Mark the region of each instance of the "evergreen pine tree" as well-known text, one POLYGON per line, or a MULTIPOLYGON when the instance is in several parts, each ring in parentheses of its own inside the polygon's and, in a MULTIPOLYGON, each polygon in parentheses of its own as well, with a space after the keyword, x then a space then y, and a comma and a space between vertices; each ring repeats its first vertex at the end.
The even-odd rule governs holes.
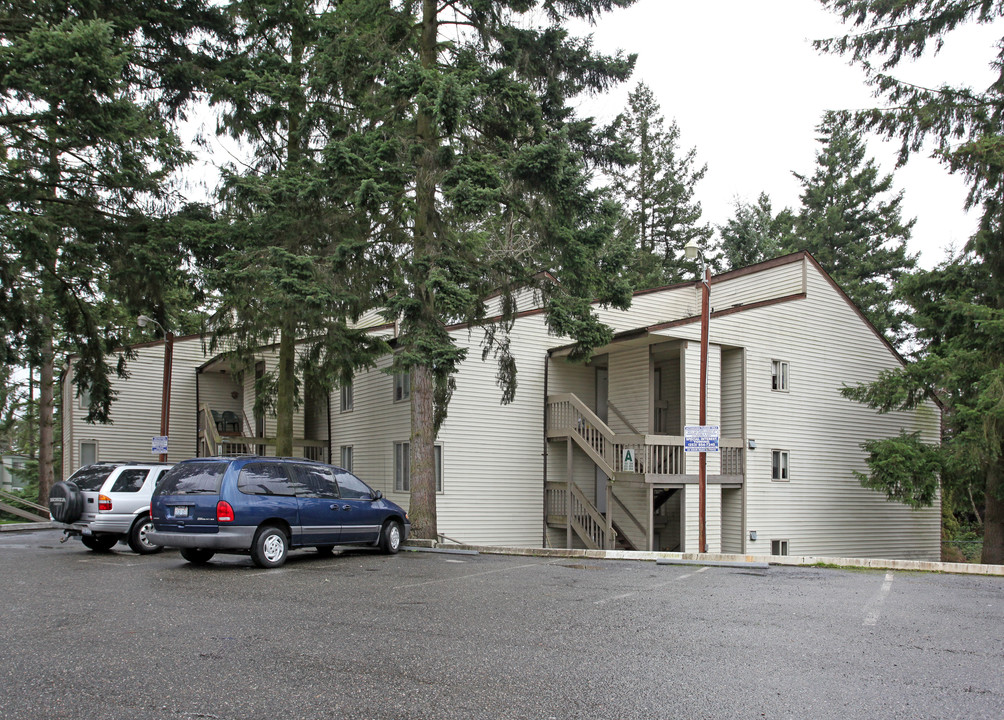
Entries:
MULTIPOLYGON (((916 360, 900 372, 887 374, 874 384, 851 390, 852 396, 882 409, 914 405, 925 394, 940 397, 945 407, 947 432, 942 439, 942 450, 951 458, 967 457, 970 472, 982 477, 985 508, 983 515, 984 540, 982 562, 1004 564, 1004 377, 1004 344, 999 330, 1004 324, 1004 120, 1004 68, 996 55, 990 59, 999 76, 984 90, 961 86, 924 87, 898 79, 893 73, 902 61, 922 56, 933 46, 935 55, 947 34, 966 23, 992 23, 1004 17, 1002 4, 989 2, 905 0, 893 3, 876 0, 822 0, 824 4, 855 25, 855 33, 816 43, 822 51, 849 55, 865 68, 876 91, 889 105, 856 114, 859 124, 900 141, 900 162, 932 142, 937 156, 969 182, 968 207, 981 207, 980 228, 967 244, 967 257, 954 259, 906 286, 918 311, 915 321, 923 347, 916 360)), ((892 490, 897 479, 874 472, 875 465, 895 463, 897 448, 881 447, 875 453, 871 476, 892 490)))
POLYGON ((782 252, 782 240, 791 235, 794 218, 790 210, 786 209, 774 216, 770 197, 765 193, 760 193, 756 203, 749 203, 736 199, 734 205, 735 215, 718 228, 720 236, 720 247, 725 264, 731 269, 746 267, 779 256, 782 252))
POLYGON ((914 221, 903 222, 901 215, 902 192, 891 195, 892 175, 882 175, 874 160, 868 157, 863 138, 854 128, 850 114, 830 112, 826 114, 818 129, 821 148, 816 157, 817 167, 811 176, 796 174, 802 184, 801 207, 795 223, 794 233, 784 240, 786 252, 808 250, 877 328, 893 339, 903 339, 905 311, 895 300, 894 285, 916 267, 916 257, 908 254, 906 246, 914 221))
POLYGON ((91 395, 88 420, 107 421, 112 396, 106 354, 129 341, 138 312, 166 312, 165 307, 153 307, 154 295, 175 272, 156 270, 177 268, 178 252, 152 257, 152 272, 116 273, 121 261, 142 254, 136 246, 147 242, 147 236, 134 230, 171 207, 168 176, 189 159, 172 128, 172 122, 191 95, 206 61, 195 40, 221 28, 217 11, 203 0, 159 0, 114 5, 105 2, 47 0, 5 2, 0 30, 0 168, 0 192, 5 210, 0 219, 0 348, 0 359, 39 367, 40 500, 45 501, 53 478, 53 386, 57 354, 65 349, 76 353, 75 381, 91 395), (122 315, 132 315, 132 322, 121 324, 122 315))
POLYGON ((684 245, 695 239, 706 253, 714 231, 710 225, 701 223, 701 204, 693 198, 697 183, 705 176, 707 165, 697 166, 696 149, 682 150, 680 146, 680 130, 675 121, 666 126, 660 107, 648 85, 641 83, 628 95, 628 109, 614 121, 612 130, 621 155, 627 164, 610 170, 616 195, 624 207, 625 219, 621 226, 621 233, 636 244, 636 255, 631 267, 635 287, 653 287, 694 277, 696 270, 684 257, 684 245))
MULTIPOLYGON (((508 348, 507 332, 515 315, 515 292, 534 288, 543 301, 551 331, 580 341, 580 357, 611 337, 590 306, 593 300, 624 307, 631 297, 622 272, 627 253, 609 243, 617 210, 592 183, 585 164, 605 151, 590 121, 576 118, 569 102, 581 93, 598 92, 628 77, 634 58, 598 55, 588 39, 575 38, 560 24, 568 17, 594 22, 603 10, 631 5, 635 0, 582 0, 555 2, 536 0, 462 1, 410 0, 399 7, 405 23, 387 3, 369 0, 373 16, 384 16, 393 29, 415 21, 415 31, 399 39, 403 60, 389 70, 389 91, 398 93, 389 107, 408 109, 402 163, 410 184, 408 197, 414 201, 410 236, 398 253, 397 288, 388 305, 389 316, 401 321, 393 372, 411 372, 410 515, 416 537, 437 537, 433 439, 445 415, 456 371, 466 355, 444 328, 453 321, 488 326, 484 357, 497 356, 504 402, 515 392, 516 367, 508 348), (502 318, 485 318, 485 299, 494 291, 502 292, 502 318), (558 279, 557 284, 545 280, 544 270, 558 279)), ((400 36, 389 31, 388 43, 400 36)))
MULTIPOLYGON (((378 301, 386 287, 380 235, 399 223, 398 215, 387 216, 386 180, 376 159, 388 141, 382 124, 366 113, 363 100, 382 72, 375 57, 363 54, 358 45, 366 27, 364 17, 345 18, 358 6, 304 0, 234 0, 227 8, 235 24, 236 43, 222 60, 211 94, 211 103, 220 110, 220 129, 250 149, 250 159, 225 167, 219 194, 222 205, 221 218, 196 249, 210 283, 218 292, 211 347, 231 351, 239 367, 250 372, 256 350, 278 340, 278 369, 257 379, 255 415, 272 411, 276 418, 276 455, 293 455, 293 415, 302 393, 298 377, 306 377, 320 394, 351 378, 356 367, 372 363, 385 344, 350 326, 352 321, 378 301)), ((389 183, 399 196, 400 184, 389 183)))

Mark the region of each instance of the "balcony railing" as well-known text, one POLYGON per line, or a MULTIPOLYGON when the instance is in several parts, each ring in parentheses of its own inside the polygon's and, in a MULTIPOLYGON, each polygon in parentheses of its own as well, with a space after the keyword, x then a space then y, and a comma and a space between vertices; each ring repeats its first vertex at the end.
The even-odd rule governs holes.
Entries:
MULTIPOLYGON (((208 405, 203 404, 199 411, 198 448, 200 457, 235 457, 256 455, 265 456, 274 456, 276 441, 275 437, 253 437, 219 432, 211 410, 208 405)), ((300 438, 293 438, 294 456, 323 462, 327 461, 328 441, 312 440, 300 438)))
MULTIPOLYGON (((683 436, 643 434, 616 434, 574 394, 549 396, 547 432, 549 438, 571 437, 609 477, 628 476, 642 476, 650 482, 658 482, 661 476, 687 476, 687 470, 683 436), (624 450, 634 450, 634 467, 624 467, 624 450)), ((744 473, 744 450, 742 438, 722 438, 719 443, 720 475, 741 478, 744 473)))

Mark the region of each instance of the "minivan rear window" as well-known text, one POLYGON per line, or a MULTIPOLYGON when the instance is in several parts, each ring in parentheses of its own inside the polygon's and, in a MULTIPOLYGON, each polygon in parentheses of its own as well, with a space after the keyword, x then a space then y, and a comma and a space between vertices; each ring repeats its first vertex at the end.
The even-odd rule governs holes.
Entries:
POLYGON ((108 478, 115 468, 112 466, 86 466, 79 469, 67 479, 72 482, 82 491, 96 492, 100 490, 104 482, 108 478))
POLYGON ((211 494, 219 494, 225 472, 229 462, 200 462, 179 464, 170 469, 162 478, 157 487, 156 495, 211 494))

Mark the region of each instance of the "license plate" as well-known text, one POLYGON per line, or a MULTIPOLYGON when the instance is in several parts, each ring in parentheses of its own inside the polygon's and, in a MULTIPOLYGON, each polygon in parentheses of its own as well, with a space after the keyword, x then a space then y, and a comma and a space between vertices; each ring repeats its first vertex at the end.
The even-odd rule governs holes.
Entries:
POLYGON ((189 513, 189 506, 175 506, 174 509, 174 517, 188 517, 189 513))

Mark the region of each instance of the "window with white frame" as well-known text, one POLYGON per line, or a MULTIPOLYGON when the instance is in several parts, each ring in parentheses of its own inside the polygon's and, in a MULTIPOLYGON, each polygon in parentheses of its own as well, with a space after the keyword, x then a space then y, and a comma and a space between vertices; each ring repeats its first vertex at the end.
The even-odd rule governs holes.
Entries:
POLYGON ((97 462, 98 454, 97 441, 82 441, 80 444, 80 467, 96 463, 97 462))
POLYGON ((411 376, 409 371, 404 373, 396 373, 394 376, 394 401, 397 402, 406 400, 410 398, 410 384, 411 376))
POLYGON ((772 462, 771 477, 772 481, 789 481, 789 452, 785 450, 772 450, 772 462))
POLYGON ((788 556, 788 540, 784 539, 783 540, 777 539, 771 540, 771 555, 780 556, 788 556))
MULTIPOLYGON (((410 443, 396 443, 394 447, 394 485, 395 491, 404 492, 410 492, 410 443)), ((437 444, 434 448, 434 469, 437 494, 443 492, 443 457, 442 446, 437 444)))
POLYGON ((78 398, 79 400, 79 409, 84 410, 88 410, 90 405, 91 400, 89 388, 80 389, 78 398))
POLYGON ((352 411, 354 406, 353 389, 353 383, 350 382, 343 385, 340 390, 340 411, 341 413, 352 411))
POLYGON ((787 392, 789 388, 789 363, 786 361, 776 360, 772 360, 771 372, 772 374, 772 391, 778 391, 787 392))
POLYGON ((349 445, 340 447, 340 466, 346 470, 352 472, 353 468, 353 461, 354 457, 353 446, 349 445))

